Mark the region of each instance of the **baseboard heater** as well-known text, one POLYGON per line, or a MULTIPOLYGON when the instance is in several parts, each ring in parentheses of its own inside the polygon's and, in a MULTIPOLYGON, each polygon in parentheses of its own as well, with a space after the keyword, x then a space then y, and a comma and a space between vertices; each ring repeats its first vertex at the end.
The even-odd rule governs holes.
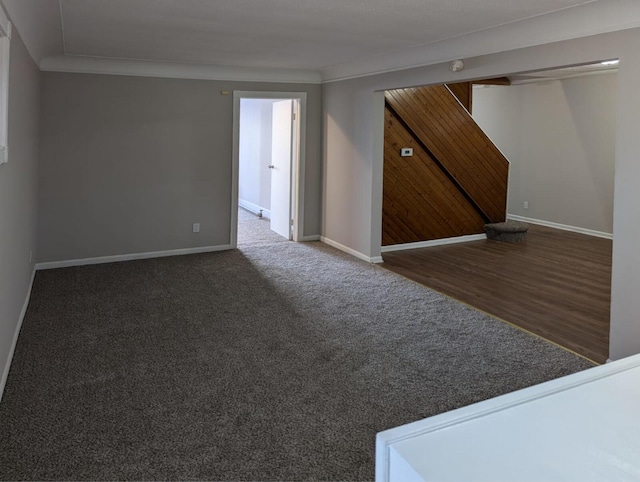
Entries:
POLYGON ((271 214, 270 210, 263 208, 260 206, 242 199, 239 202, 239 206, 244 209, 258 216, 270 219, 271 218, 271 214))

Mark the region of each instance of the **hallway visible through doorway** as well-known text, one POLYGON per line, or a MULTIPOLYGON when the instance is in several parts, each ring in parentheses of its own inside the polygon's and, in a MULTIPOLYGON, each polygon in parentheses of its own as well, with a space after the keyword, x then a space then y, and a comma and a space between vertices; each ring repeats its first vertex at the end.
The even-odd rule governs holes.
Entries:
POLYGON ((292 99, 241 99, 240 108, 239 153, 239 206, 253 213, 269 219, 271 229, 287 239, 291 239, 292 199, 292 163, 295 146, 295 135, 296 127, 294 122, 296 106, 292 99))
POLYGON ((241 249, 249 247, 270 245, 278 243, 283 243, 289 241, 271 230, 269 220, 263 217, 262 218, 241 207, 238 210, 238 230, 237 247, 241 249))

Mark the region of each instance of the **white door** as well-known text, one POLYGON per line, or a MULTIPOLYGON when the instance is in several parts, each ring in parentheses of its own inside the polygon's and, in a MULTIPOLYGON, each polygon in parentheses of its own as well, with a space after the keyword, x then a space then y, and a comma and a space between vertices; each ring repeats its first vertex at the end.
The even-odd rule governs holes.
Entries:
POLYGON ((288 100, 273 102, 272 122, 272 146, 271 173, 271 230, 288 239, 292 239, 291 222, 292 218, 291 207, 291 183, 293 116, 293 101, 288 100))

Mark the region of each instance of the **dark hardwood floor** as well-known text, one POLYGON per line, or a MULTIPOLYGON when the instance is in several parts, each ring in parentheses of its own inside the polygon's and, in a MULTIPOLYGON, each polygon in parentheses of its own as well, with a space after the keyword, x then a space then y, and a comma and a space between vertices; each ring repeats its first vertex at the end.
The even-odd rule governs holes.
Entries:
POLYGON ((604 363, 608 357, 612 241, 604 239, 530 224, 527 241, 520 243, 507 243, 489 240, 395 252, 384 253, 382 266, 556 343, 598 363, 604 363))

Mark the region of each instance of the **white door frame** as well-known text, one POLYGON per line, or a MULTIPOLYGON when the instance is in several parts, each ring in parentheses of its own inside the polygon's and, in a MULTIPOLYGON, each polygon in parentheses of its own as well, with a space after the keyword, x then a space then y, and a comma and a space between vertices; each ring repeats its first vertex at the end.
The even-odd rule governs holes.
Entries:
POLYGON ((297 152, 293 151, 292 162, 292 194, 295 200, 292 214, 293 220, 293 241, 297 242, 302 240, 304 236, 304 183, 306 140, 306 112, 307 92, 240 91, 233 91, 233 135, 231 213, 230 245, 232 249, 237 248, 237 239, 239 195, 239 154, 240 108, 241 99, 291 99, 299 101, 299 109, 296 121, 299 133, 297 145, 297 152))

